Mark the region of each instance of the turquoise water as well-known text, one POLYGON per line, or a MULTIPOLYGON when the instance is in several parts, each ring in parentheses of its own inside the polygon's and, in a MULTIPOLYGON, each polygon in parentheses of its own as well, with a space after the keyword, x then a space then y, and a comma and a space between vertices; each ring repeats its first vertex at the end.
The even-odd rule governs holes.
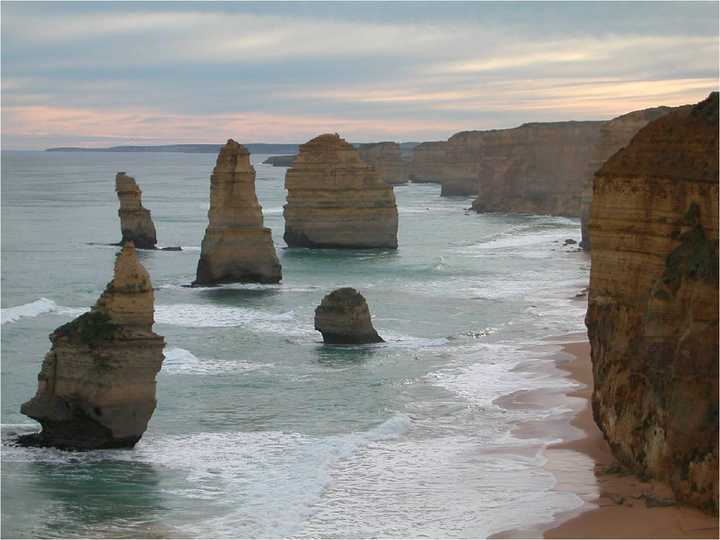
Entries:
POLYGON ((572 384, 551 366, 557 348, 544 339, 583 330, 583 305, 571 298, 588 282, 589 261, 561 243, 565 238, 579 239, 579 221, 545 216, 478 215, 466 212, 470 198, 440 198, 440 186, 423 184, 396 187, 400 222, 398 251, 351 251, 287 249, 283 241, 284 169, 260 164, 267 156, 252 156, 267 227, 271 227, 285 277, 279 286, 241 285, 191 289, 207 217, 210 173, 216 156, 205 154, 161 154, 2 152, 2 537, 440 537, 477 537, 550 520, 554 514, 581 505, 575 494, 552 490, 556 480, 544 470, 542 449, 554 438, 518 439, 510 432, 522 421, 568 417, 569 407, 504 409, 495 399, 521 389, 563 389, 572 384), (122 170, 135 177, 143 191, 143 204, 152 211, 161 246, 183 245, 183 252, 139 252, 156 288, 156 331, 167 339, 166 358, 158 379, 158 406, 145 435, 135 449, 78 453, 13 447, 12 436, 38 428, 18 408, 35 393, 37 372, 49 347, 48 334, 93 304, 111 277, 116 248, 86 244, 116 242, 120 235, 113 176, 122 170), (313 311, 325 294, 340 286, 354 286, 365 295, 385 344, 344 348, 323 346, 313 327, 313 311))

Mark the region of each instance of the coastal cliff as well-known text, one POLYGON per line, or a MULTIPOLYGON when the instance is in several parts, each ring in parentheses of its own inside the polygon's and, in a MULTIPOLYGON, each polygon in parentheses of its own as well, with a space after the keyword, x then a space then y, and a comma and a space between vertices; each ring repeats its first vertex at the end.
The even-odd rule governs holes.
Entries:
POLYGON ((397 248, 398 216, 393 188, 382 181, 373 167, 363 162, 354 147, 336 134, 323 134, 302 145, 298 157, 286 174, 287 203, 284 208, 285 226, 284 238, 289 247, 338 248, 397 248))
POLYGON ((148 249, 155 249, 157 244, 156 231, 150 212, 142 206, 142 193, 134 178, 129 176, 124 172, 117 172, 116 177, 116 191, 120 204, 118 214, 120 218, 122 238, 120 245, 131 240, 137 248, 148 249))
POLYGON ((657 107, 632 112, 617 117, 609 121, 602 126, 599 141, 594 147, 589 165, 590 174, 586 178, 582 188, 581 205, 581 218, 582 240, 580 245, 586 250, 590 250, 590 240, 588 227, 590 215, 590 209, 594 174, 609 157, 628 144, 635 134, 648 123, 670 112, 673 108, 667 107, 657 107))
POLYGON ((281 267, 278 260, 270 229, 263 227, 262 208, 258 202, 255 190, 255 171, 250 162, 250 155, 245 147, 230 139, 221 150, 211 177, 209 223, 202 243, 200 259, 198 263, 196 279, 192 285, 207 285, 234 282, 278 283, 281 278, 281 267))
POLYGON ((400 145, 394 142, 379 142, 381 143, 362 144, 358 146, 358 151, 362 160, 366 163, 373 166, 384 182, 390 185, 405 184, 409 179, 408 168, 405 161, 402 157, 400 145))
POLYGON ((133 243, 127 243, 117 257, 113 278, 91 311, 56 329, 50 336, 52 348, 45 358, 39 375, 37 394, 20 408, 22 413, 38 421, 42 426, 42 432, 20 439, 25 444, 77 449, 132 447, 141 437, 156 406, 156 386, 155 377, 163 362, 164 338, 151 331, 154 320, 154 294, 148 273, 140 263, 133 243))
POLYGON ((472 205, 472 209, 478 212, 499 212, 545 214, 573 217, 580 216, 582 184, 589 172, 593 149, 599 139, 604 122, 595 121, 579 122, 566 122, 525 124, 512 129, 458 133, 448 141, 448 156, 457 155, 456 164, 449 168, 447 178, 478 176, 477 198, 472 205))
POLYGON ((418 145, 414 148, 413 155, 410 165, 409 179, 414 183, 442 183, 444 174, 444 168, 447 161, 446 151, 447 141, 436 141, 434 142, 424 142, 418 145))
POLYGON ((612 156, 594 176, 590 226, 592 266, 586 322, 591 345, 594 378, 593 415, 618 460, 636 473, 669 483, 679 500, 717 513, 718 489, 718 94, 714 93, 700 104, 678 108, 643 127, 626 147, 612 156))

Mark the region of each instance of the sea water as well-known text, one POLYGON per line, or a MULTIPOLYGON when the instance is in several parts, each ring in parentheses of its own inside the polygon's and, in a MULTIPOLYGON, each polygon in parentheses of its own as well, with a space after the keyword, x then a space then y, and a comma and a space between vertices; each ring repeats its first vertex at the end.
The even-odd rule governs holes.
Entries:
POLYGON ((284 169, 262 164, 267 155, 251 156, 257 172, 256 189, 284 271, 280 285, 230 285, 214 288, 186 288, 194 277, 207 218, 210 176, 215 155, 166 153, 57 153, 5 151, 2 155, 2 537, 479 537, 547 521, 582 504, 575 494, 555 489, 555 478, 543 469, 543 450, 555 437, 518 438, 512 432, 521 422, 558 419, 571 414, 568 407, 503 408, 495 400, 518 390, 568 388, 573 384, 553 367, 553 347, 545 339, 583 330, 583 306, 572 297, 588 283, 588 258, 562 243, 567 238, 579 239, 579 220, 542 216, 468 213, 471 198, 441 198, 438 185, 416 184, 395 187, 399 213, 399 250, 315 250, 286 248, 283 239, 284 169), (121 239, 113 177, 120 170, 134 176, 143 190, 143 205, 152 212, 161 246, 182 246, 182 251, 139 251, 156 289, 155 331, 166 338, 165 361, 156 381, 158 406, 145 435, 133 450, 74 452, 13 446, 13 437, 39 428, 18 410, 34 393, 50 331, 90 308, 111 278, 116 247, 100 245, 121 239), (313 326, 313 312, 325 294, 343 285, 357 288, 366 298, 384 344, 347 347, 324 346, 313 326))

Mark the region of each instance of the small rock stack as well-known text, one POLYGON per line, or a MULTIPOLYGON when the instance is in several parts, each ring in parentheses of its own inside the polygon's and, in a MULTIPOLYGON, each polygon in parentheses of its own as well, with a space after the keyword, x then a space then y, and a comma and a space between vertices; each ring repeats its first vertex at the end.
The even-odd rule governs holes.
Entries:
POLYGON ((118 172, 116 176, 116 192, 120 202, 119 215, 121 223, 122 238, 120 245, 126 242, 133 242, 136 248, 147 249, 155 249, 157 244, 156 231, 150 212, 142 206, 142 193, 134 178, 129 176, 124 172, 118 172))
POLYGON ((340 288, 325 296, 315 312, 315 329, 322 333, 324 342, 328 344, 359 344, 376 343, 385 341, 377 333, 372 324, 369 309, 365 298, 356 290, 352 288, 340 288))

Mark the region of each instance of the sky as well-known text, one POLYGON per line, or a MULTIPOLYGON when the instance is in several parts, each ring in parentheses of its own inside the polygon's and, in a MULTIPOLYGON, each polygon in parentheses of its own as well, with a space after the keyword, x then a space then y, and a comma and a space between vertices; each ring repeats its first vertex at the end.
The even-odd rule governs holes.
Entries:
POLYGON ((2 149, 40 149, 53 146, 107 146, 125 144, 220 143, 231 137, 241 142, 304 142, 321 133, 336 132, 352 142, 444 140, 457 131, 514 127, 525 122, 604 119, 651 106, 693 104, 718 87, 718 2, 613 3, 476 2, 472 3, 396 2, 299 3, 89 2, 1 2, 2 149))

